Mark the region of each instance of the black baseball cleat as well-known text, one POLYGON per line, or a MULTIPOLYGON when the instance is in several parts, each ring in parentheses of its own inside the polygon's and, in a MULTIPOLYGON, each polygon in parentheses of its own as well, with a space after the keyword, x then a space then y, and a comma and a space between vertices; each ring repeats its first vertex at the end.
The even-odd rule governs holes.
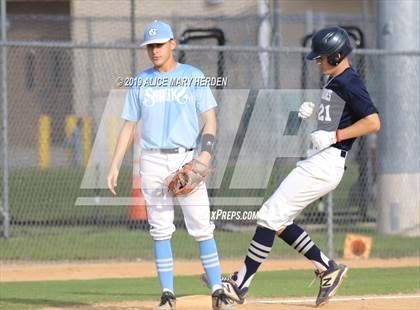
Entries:
MULTIPOLYGON (((239 304, 243 304, 244 303, 248 293, 248 288, 244 287, 240 289, 239 288, 235 282, 237 278, 237 272, 235 272, 227 276, 222 276, 221 280, 225 295, 230 299, 239 304)), ((206 285, 210 288, 209 282, 205 273, 201 275, 201 279, 204 283, 206 285)))
POLYGON ((316 307, 320 307, 327 303, 331 297, 333 297, 340 286, 348 270, 347 266, 341 264, 337 265, 334 261, 330 260, 329 264, 329 268, 323 272, 315 271, 315 275, 320 279, 320 287, 316 302, 316 307))
POLYGON ((234 301, 233 301, 225 294, 224 289, 217 289, 212 295, 212 309, 215 310, 230 310, 234 309, 234 301))
POLYGON ((168 291, 164 291, 161 296, 161 299, 159 305, 154 308, 156 310, 175 310, 176 308, 176 299, 173 293, 172 293, 168 291))

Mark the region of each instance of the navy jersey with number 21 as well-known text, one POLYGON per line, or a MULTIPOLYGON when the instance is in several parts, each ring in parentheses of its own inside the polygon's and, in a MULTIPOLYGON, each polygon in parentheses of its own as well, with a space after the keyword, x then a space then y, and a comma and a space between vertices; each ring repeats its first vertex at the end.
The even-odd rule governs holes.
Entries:
MULTIPOLYGON (((330 78, 322 90, 321 101, 318 111, 318 130, 334 131, 338 129, 343 129, 353 124, 359 120, 371 114, 378 113, 377 107, 375 107, 365 86, 355 71, 350 67, 335 77, 330 78)), ((346 151, 350 150, 356 138, 351 138, 335 144, 333 146, 346 151)))

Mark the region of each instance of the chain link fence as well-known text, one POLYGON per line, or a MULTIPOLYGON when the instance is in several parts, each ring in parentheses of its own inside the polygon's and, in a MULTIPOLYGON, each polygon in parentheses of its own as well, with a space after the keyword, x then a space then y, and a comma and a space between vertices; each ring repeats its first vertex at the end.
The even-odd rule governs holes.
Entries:
MULTIPOLYGON (((52 260, 61 259, 117 259, 150 258, 153 252, 143 251, 151 246, 146 221, 130 219, 128 205, 75 205, 78 197, 109 197, 105 189, 81 189, 82 179, 110 91, 117 88, 116 82, 119 77, 129 76, 129 58, 131 47, 105 48, 66 46, 35 46, 10 43, 8 47, 9 135, 10 239, 0 239, 2 259, 52 260)), ((419 255, 418 248, 410 247, 411 239, 406 237, 385 237, 377 233, 377 217, 376 200, 378 154, 375 135, 357 140, 347 161, 347 170, 343 181, 333 193, 305 209, 297 220, 313 233, 315 239, 325 246, 327 241, 326 229, 328 204, 332 204, 334 212, 334 256, 342 256, 345 233, 360 233, 374 237, 373 256, 390 257, 419 255)), ((224 48, 184 46, 177 51, 184 51, 186 62, 202 68, 207 76, 217 76, 217 60, 221 52, 229 91, 260 89, 259 94, 264 91, 260 58, 262 51, 280 59, 281 65, 276 69, 280 84, 290 89, 300 90, 305 76, 307 87, 319 85, 321 74, 315 66, 307 65, 302 73, 304 52, 297 50, 273 51, 242 47, 224 48)), ((218 220, 216 237, 221 248, 222 257, 242 256, 239 244, 245 248, 256 221, 251 219, 243 221, 218 220), (239 239, 238 248, 230 245, 239 239)), ((375 54, 366 55, 361 51, 353 56, 352 62, 364 78, 371 94, 381 111, 381 102, 376 99, 378 94, 375 73, 381 63, 375 54)), ((277 158, 266 189, 248 189, 245 196, 265 199, 278 185, 299 158, 277 158)), ((259 136, 276 136, 279 129, 274 111, 266 109, 264 117, 250 127, 259 136)), ((229 113, 237 113, 240 117, 243 113, 234 105, 232 110, 232 96, 216 95, 219 100, 219 126, 221 139, 225 135, 224 126, 229 127, 229 113)), ((195 247, 183 241, 188 240, 180 212, 177 212, 176 222, 179 230, 173 238, 182 244, 179 256, 193 257, 195 247)), ((120 177, 119 194, 123 197, 131 197, 132 159, 128 155, 120 177)), ((222 206, 212 208, 227 210, 258 210, 259 205, 237 206, 222 206)), ((258 102, 272 110, 278 98, 272 96, 258 102)), ((146 56, 143 51, 136 51, 138 61, 146 66, 146 56)), ((294 253, 277 250, 272 256, 289 257, 294 253)), ((385 61, 398 57, 419 57, 419 55, 385 56, 379 57, 385 61)), ((223 146, 219 145, 219 154, 225 154, 223 146)), ((224 161, 216 156, 216 161, 224 161)))
MULTIPOLYGON (((37 41, 25 41, 31 37, 10 37, 15 41, 1 42, 0 47, 7 55, 8 118, 9 196, 10 237, 0 239, 0 260, 33 260, 152 259, 152 243, 144 216, 137 217, 129 204, 117 202, 101 203, 109 194, 103 186, 104 179, 98 179, 98 188, 81 188, 86 168, 96 170, 92 157, 106 109, 115 102, 110 100, 110 94, 119 88, 119 81, 150 65, 145 51, 137 48, 142 33, 133 31, 126 17, 109 17, 106 8, 94 17, 82 15, 90 10, 83 1, 75 1, 73 11, 80 11, 80 16, 12 16, 9 22, 66 33, 64 40, 51 32, 45 32, 45 36, 37 41), (92 199, 92 203, 76 203, 81 199, 92 199)), ((241 11, 233 17, 181 17, 174 14, 164 17, 173 24, 177 38, 181 38, 183 29, 200 27, 205 28, 217 27, 224 30, 227 46, 214 46, 214 41, 210 40, 179 45, 175 54, 176 58, 198 67, 209 77, 226 76, 227 84, 224 90, 214 90, 219 106, 218 120, 220 141, 229 136, 237 136, 239 141, 253 141, 274 148, 278 147, 275 137, 280 134, 280 124, 286 124, 284 116, 299 105, 306 93, 299 90, 318 90, 325 81, 316 65, 304 61, 306 48, 258 48, 257 32, 262 18, 253 14, 255 7, 244 5, 241 11), (272 89, 286 92, 270 93, 272 89)), ((377 202, 378 188, 378 163, 380 156, 376 135, 371 135, 357 140, 347 160, 347 170, 339 187, 332 193, 306 208, 297 220, 325 250, 329 244, 332 256, 342 257, 347 233, 360 234, 372 239, 371 256, 390 258, 420 255, 420 238, 414 237, 381 235, 378 229, 380 207, 377 202), (327 218, 330 206, 333 210, 332 227, 327 218), (328 234, 328 222, 333 233, 328 234)), ((275 189, 299 159, 301 155, 277 157, 270 163, 267 182, 256 188, 229 189, 236 168, 225 161, 230 156, 240 156, 242 144, 218 143, 215 165, 226 164, 222 172, 227 178, 219 189, 210 189, 212 210, 258 210, 261 204, 275 189), (219 196, 230 198, 229 204, 215 202, 219 196), (251 198, 245 203, 240 202, 243 197, 251 198)), ((357 50, 351 57, 352 64, 365 82, 379 110, 383 109, 380 86, 383 63, 404 60, 419 63, 420 53, 390 53, 374 50, 357 50)), ((243 257, 254 229, 255 220, 229 220, 217 219, 215 234, 221 257, 243 257)), ((304 16, 283 17, 283 41, 296 46, 307 32, 309 22, 314 26, 337 22, 338 17, 308 14, 304 16), (293 38, 287 38, 288 26, 297 29, 293 38)), ((178 207, 175 222, 178 229, 173 238, 174 256, 180 258, 191 258, 197 255, 193 239, 188 236, 178 207)), ((120 175, 118 188, 120 197, 133 197, 133 160, 131 152, 126 156, 120 175)), ((114 113, 105 127, 108 142, 99 152, 109 161, 118 131, 119 113, 114 113)), ((340 18, 341 22, 365 27, 367 39, 374 39, 372 18, 340 18)), ((271 255, 277 258, 294 258, 296 254, 278 241, 271 255)), ((135 16, 136 29, 141 29, 152 18, 135 16)), ((254 168, 246 161, 239 169, 250 179, 254 168)), ((295 139, 290 147, 300 148, 302 157, 306 144, 295 139)), ((129 1, 124 1, 125 16, 129 16, 129 1)), ((260 153, 251 150, 252 156, 265 157, 260 153)), ((209 182, 216 183, 217 173, 209 182)))

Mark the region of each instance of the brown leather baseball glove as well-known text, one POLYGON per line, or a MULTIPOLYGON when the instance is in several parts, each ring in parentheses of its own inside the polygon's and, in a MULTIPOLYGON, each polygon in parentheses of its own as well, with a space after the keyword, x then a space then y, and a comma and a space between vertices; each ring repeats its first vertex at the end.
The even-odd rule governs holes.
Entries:
POLYGON ((184 165, 176 171, 172 173, 166 178, 166 182, 169 192, 175 196, 186 195, 191 193, 197 189, 205 179, 209 176, 211 171, 209 167, 201 162, 195 159, 194 159, 184 165))

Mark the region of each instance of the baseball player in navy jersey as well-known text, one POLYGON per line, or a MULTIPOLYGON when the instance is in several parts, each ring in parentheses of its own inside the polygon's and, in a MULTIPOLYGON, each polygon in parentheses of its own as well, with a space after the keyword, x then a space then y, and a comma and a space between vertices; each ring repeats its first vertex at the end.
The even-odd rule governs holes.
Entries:
MULTIPOLYGON (((204 77, 203 73, 193 66, 177 63, 172 55, 176 45, 170 25, 160 21, 154 21, 145 28, 142 46, 146 46, 148 55, 153 66, 137 75, 133 86, 129 88, 122 114, 124 124, 120 133, 107 180, 110 191, 115 195, 115 188, 121 163, 131 141, 138 121, 142 120, 141 160, 140 169, 142 180, 141 186, 146 202, 150 233, 153 239, 155 259, 162 292, 160 304, 155 309, 175 309, 176 301, 173 283, 173 260, 170 239, 176 228, 173 223, 174 215, 173 196, 167 191, 166 177, 194 158, 205 165, 209 166, 216 132, 215 100, 208 86, 196 86, 200 83, 188 83, 189 79, 194 78, 198 80, 204 77), (201 148, 197 143, 200 133, 198 116, 202 118, 203 125, 201 137, 201 148)), ((181 207, 188 232, 198 243, 200 257, 211 287, 213 309, 232 309, 234 303, 226 297, 222 287, 220 267, 216 245, 213 235, 214 225, 210 220, 209 201, 205 184, 203 181, 197 190, 189 194, 177 197, 181 207)))
MULTIPOLYGON (((318 122, 317 130, 311 134, 312 146, 306 159, 298 162, 296 166, 283 181, 275 192, 262 206, 258 213, 256 231, 251 242, 243 264, 239 271, 223 279, 226 293, 230 298, 239 303, 243 303, 252 280, 259 266, 269 255, 276 235, 313 263, 316 275, 320 280, 320 287, 315 306, 324 305, 335 293, 347 272, 347 266, 337 263, 325 255, 311 239, 307 232, 293 221, 305 207, 336 188, 342 178, 345 168, 345 160, 356 138, 380 130, 380 122, 378 113, 363 83, 350 65, 347 57, 352 50, 348 34, 340 27, 329 27, 316 32, 312 39, 312 50, 306 59, 315 61, 329 78, 322 91, 319 108, 316 115, 318 122)), ((300 118, 307 119, 313 114, 315 105, 310 102, 304 102, 301 106, 298 114, 300 118)))

